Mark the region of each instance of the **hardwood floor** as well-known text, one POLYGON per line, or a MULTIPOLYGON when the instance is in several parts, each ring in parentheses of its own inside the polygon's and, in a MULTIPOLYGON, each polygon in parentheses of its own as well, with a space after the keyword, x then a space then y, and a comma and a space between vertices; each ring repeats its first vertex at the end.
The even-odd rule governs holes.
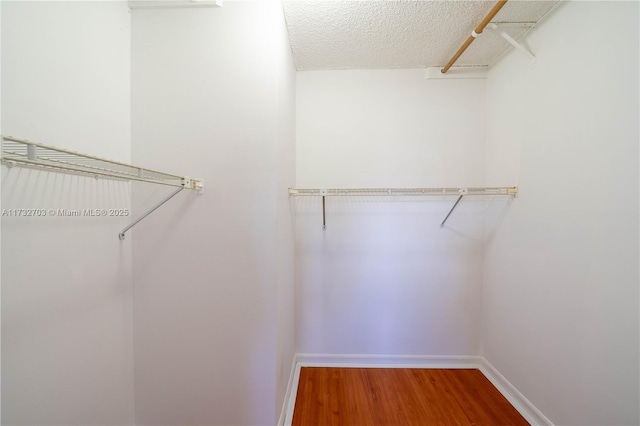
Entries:
POLYGON ((332 368, 302 367, 292 423, 293 426, 303 426, 426 425, 529 425, 526 421, 478 369, 332 368))

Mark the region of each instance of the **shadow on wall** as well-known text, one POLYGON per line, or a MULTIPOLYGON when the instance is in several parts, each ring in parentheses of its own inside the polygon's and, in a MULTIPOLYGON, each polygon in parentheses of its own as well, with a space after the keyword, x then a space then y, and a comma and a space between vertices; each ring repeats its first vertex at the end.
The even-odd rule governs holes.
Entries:
POLYGON ((62 322, 98 309, 121 295, 123 282, 126 281, 127 249, 116 243, 118 231, 130 220, 130 186, 128 182, 75 175, 24 167, 10 167, 2 166, 2 199, 3 289, 5 296, 3 307, 9 308, 2 314, 10 334, 26 336, 42 328, 48 328, 57 321, 62 322), (103 269, 106 239, 112 243, 107 245, 110 258, 119 259, 110 273, 114 278, 109 286, 94 286, 88 281, 92 274, 103 269), (22 290, 18 286, 27 286, 30 297, 21 298, 22 290), (58 286, 54 277, 63 279, 70 288, 58 286), (93 286, 88 292, 86 286, 93 286))
MULTIPOLYGON (((129 182, 106 178, 91 177, 78 174, 50 171, 28 166, 19 166, 9 167, 2 165, 2 194, 3 208, 7 209, 28 208, 53 210, 64 209, 104 209, 129 208, 131 193, 129 182)), ((40 217, 55 218, 57 214, 48 214, 40 217)), ((124 217, 112 215, 107 217, 124 217)))
POLYGON ((64 424, 74 422, 87 424, 97 416, 94 401, 110 401, 114 409, 108 413, 115 423, 130 406, 130 390, 127 386, 132 357, 131 292, 131 244, 118 240, 118 233, 130 220, 130 186, 128 182, 83 176, 31 168, 2 166, 2 309, 3 419, 9 423, 42 424, 50 422, 64 424), (68 409, 70 404, 79 408, 71 413, 68 409))

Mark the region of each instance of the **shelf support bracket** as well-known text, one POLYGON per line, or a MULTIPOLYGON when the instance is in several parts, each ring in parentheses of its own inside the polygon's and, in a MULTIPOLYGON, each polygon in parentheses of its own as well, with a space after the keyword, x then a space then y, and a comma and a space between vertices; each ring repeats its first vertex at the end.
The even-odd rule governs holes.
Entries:
POLYGON ((322 197, 322 218, 323 222, 322 231, 326 230, 326 205, 325 198, 328 193, 329 193, 328 189, 321 189, 320 188, 319 193, 322 197))
POLYGON ((505 40, 522 53, 526 56, 534 63, 536 62, 535 56, 522 44, 518 42, 509 35, 495 24, 490 22, 487 27, 494 31, 504 38, 505 40))
POLYGON ((446 216, 440 225, 440 227, 443 227, 448 219, 459 203, 463 197, 466 193, 466 191, 463 192, 461 189, 461 192, 458 198, 455 203, 446 216))
POLYGON ((326 219, 325 200, 325 195, 322 196, 322 201, 323 219, 323 224, 322 229, 323 231, 326 230, 326 219))
POLYGON ((182 191, 185 187, 180 187, 161 201, 156 205, 150 209, 137 219, 125 228, 119 233, 119 239, 124 241, 125 237, 125 233, 141 221, 167 202, 176 195, 182 191))

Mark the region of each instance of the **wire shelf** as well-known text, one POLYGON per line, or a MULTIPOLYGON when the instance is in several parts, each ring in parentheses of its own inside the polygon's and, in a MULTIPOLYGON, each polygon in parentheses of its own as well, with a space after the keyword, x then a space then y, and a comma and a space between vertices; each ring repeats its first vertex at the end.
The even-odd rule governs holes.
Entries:
POLYGON ((2 154, 0 160, 10 166, 15 165, 20 165, 92 176, 99 176, 117 179, 140 181, 189 189, 201 189, 201 181, 182 176, 172 174, 81 153, 7 136, 2 136, 2 154))
POLYGON ((2 136, 1 161, 11 167, 17 165, 96 177, 100 176, 115 179, 131 181, 139 181, 170 186, 179 188, 172 193, 138 218, 119 233, 120 240, 124 240, 126 232, 175 196, 184 189, 196 189, 202 194, 204 189, 202 180, 194 179, 106 159, 12 137, 2 136))
POLYGON ((344 188, 322 189, 294 188, 289 188, 289 195, 292 196, 409 196, 466 195, 498 195, 517 196, 518 191, 518 187, 471 187, 467 188, 455 187, 445 187, 441 188, 344 188))
POLYGON ((289 188, 289 196, 322 196, 322 229, 326 231, 326 209, 325 198, 328 196, 452 196, 454 195, 458 197, 455 203, 439 226, 443 227, 464 196, 472 195, 495 196, 508 196, 517 197, 518 191, 518 187, 472 187, 464 188, 444 187, 442 188, 330 188, 319 188, 315 189, 303 188, 289 188))

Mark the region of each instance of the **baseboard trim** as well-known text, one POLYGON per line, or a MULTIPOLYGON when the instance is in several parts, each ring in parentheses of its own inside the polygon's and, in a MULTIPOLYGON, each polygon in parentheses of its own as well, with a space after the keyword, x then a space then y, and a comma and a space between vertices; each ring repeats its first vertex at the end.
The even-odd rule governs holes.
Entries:
MULTIPOLYGON (((299 380, 295 379, 296 370, 299 377, 299 368, 297 368, 297 363, 295 355, 294 356, 286 391, 277 425, 280 426, 284 425, 286 420, 291 398, 293 393, 294 404, 295 402, 295 395, 294 388, 297 392, 297 387, 299 380), (293 387, 295 382, 295 388, 293 387)), ((293 405, 291 408, 291 415, 288 417, 291 419, 293 412, 293 405)))
POLYGON ((375 355, 353 354, 296 354, 296 360, 302 366, 360 368, 478 368, 480 364, 480 357, 474 356, 432 356, 410 355, 375 355))
POLYGON ((298 353, 294 357, 290 380, 278 424, 280 426, 291 426, 300 376, 301 367, 333 367, 356 368, 478 368, 531 425, 537 425, 554 426, 552 422, 525 397, 494 367, 483 356, 468 356, 464 355, 442 356, 398 355, 331 354, 320 354, 298 353))
POLYGON ((301 366, 297 359, 297 354, 294 358, 293 367, 293 373, 291 377, 291 391, 288 396, 288 399, 285 398, 283 410, 286 406, 285 416, 282 420, 282 423, 278 423, 278 426, 291 426, 295 405, 300 375, 301 366))
POLYGON ((520 413, 531 425, 535 425, 554 426, 552 422, 536 407, 512 384, 484 357, 480 357, 480 370, 505 397, 520 413))

